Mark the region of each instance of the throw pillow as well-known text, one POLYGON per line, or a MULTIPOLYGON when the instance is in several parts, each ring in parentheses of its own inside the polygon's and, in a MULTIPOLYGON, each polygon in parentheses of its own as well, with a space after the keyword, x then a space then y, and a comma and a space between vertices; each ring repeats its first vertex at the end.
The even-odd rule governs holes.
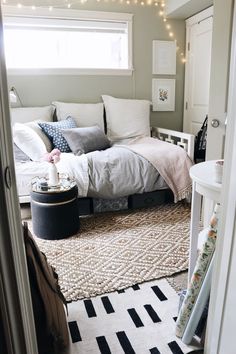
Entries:
POLYGON ((66 140, 72 151, 75 155, 79 155, 93 151, 98 150, 103 150, 111 146, 109 141, 101 128, 97 126, 93 126, 91 127, 86 127, 71 129, 62 129, 62 133, 66 140))
POLYGON ((53 145, 54 148, 58 148, 61 152, 71 152, 71 150, 67 142, 63 136, 61 130, 61 129, 65 129, 76 128, 77 126, 73 118, 69 116, 66 120, 58 121, 60 122, 44 123, 38 123, 48 137, 51 141, 53 145))
POLYGON ((15 123, 13 126, 13 140, 16 145, 32 160, 35 161, 39 161, 45 153, 47 153, 46 147, 43 141, 37 133, 32 129, 26 125, 21 123, 15 123))
POLYGON ((24 124, 28 126, 32 129, 38 134, 45 144, 47 150, 49 153, 52 149, 52 144, 50 140, 44 132, 41 127, 37 124, 43 121, 32 121, 24 124))
POLYGON ((121 99, 106 95, 103 95, 102 98, 104 102, 106 114, 107 130, 107 134, 109 139, 113 142, 121 140, 126 139, 142 136, 150 136, 150 103, 148 100, 126 99, 121 99))
POLYGON ((11 114, 11 122, 14 123, 24 123, 36 120, 44 121, 48 122, 53 121, 53 115, 54 107, 52 106, 45 106, 43 107, 25 107, 11 108, 10 112, 11 114))
POLYGON ((58 121, 64 120, 69 116, 73 117, 78 127, 86 127, 98 125, 104 132, 104 107, 103 103, 72 103, 58 102, 56 101, 52 103, 56 108, 56 112, 58 121))

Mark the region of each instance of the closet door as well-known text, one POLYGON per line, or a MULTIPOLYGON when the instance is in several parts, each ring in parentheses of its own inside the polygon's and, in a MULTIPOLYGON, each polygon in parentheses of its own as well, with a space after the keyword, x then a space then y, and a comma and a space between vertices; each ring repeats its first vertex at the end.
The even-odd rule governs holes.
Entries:
POLYGON ((186 56, 185 89, 184 125, 183 128, 184 132, 191 133, 195 135, 199 130, 203 122, 208 111, 209 97, 210 77, 211 53, 212 37, 212 24, 213 26, 212 7, 191 18, 186 21, 187 40, 186 47, 186 56))

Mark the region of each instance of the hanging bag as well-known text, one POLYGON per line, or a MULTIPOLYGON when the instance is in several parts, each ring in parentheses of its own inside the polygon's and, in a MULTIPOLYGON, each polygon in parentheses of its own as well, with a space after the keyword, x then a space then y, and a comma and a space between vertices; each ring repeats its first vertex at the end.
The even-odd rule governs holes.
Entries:
POLYGON ((58 282, 58 275, 48 263, 45 255, 40 251, 29 230, 26 221, 23 225, 23 230, 26 254, 31 292, 34 315, 38 347, 39 354, 66 354, 69 344, 69 339, 67 323, 64 305, 66 305, 66 301, 60 290, 58 282))
POLYGON ((203 161, 205 161, 206 150, 207 136, 208 114, 206 117, 202 125, 200 130, 197 134, 195 138, 194 157, 194 159, 195 163, 203 161))

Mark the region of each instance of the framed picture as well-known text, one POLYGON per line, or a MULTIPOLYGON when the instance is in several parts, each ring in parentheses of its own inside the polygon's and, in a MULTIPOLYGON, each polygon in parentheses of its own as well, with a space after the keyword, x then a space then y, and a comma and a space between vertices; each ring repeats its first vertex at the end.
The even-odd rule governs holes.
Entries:
POLYGON ((152 82, 152 99, 153 111, 174 111, 175 109, 175 79, 153 79, 152 82))
POLYGON ((153 40, 153 68, 152 73, 154 74, 158 74, 175 75, 176 73, 176 42, 174 41, 169 41, 153 40))

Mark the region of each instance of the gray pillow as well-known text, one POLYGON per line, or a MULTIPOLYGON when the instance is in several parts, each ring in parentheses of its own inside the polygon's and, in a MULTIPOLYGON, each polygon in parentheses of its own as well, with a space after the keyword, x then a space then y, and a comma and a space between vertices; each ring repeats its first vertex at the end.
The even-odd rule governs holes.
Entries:
POLYGON ((100 127, 96 126, 90 127, 84 127, 69 129, 62 129, 61 132, 68 144, 70 148, 75 155, 79 155, 93 151, 98 150, 103 150, 110 147, 110 142, 100 127))
POLYGON ((30 158, 17 146, 14 142, 13 149, 14 157, 15 161, 19 162, 23 162, 30 161, 30 158))

